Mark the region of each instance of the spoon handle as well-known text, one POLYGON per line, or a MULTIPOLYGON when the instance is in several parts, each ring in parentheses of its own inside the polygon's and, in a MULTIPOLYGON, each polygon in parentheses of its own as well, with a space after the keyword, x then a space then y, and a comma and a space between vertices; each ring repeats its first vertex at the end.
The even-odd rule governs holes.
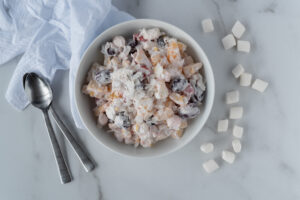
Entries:
POLYGON ((83 166, 86 172, 88 172, 94 169, 95 166, 92 161, 88 156, 86 152, 79 144, 73 136, 69 130, 64 124, 55 111, 52 106, 50 106, 50 110, 58 126, 71 145, 76 154, 83 166))
POLYGON ((55 156, 55 157, 59 171, 61 182, 63 184, 67 183, 71 181, 71 176, 69 172, 68 168, 66 164, 61 151, 57 140, 52 126, 49 118, 48 109, 44 110, 43 111, 44 116, 46 124, 46 125, 52 146, 55 156))

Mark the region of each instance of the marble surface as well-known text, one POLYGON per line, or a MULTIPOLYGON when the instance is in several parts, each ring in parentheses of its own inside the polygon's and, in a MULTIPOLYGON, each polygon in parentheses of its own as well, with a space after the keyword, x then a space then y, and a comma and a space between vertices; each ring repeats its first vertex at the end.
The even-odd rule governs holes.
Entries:
MULTIPOLYGON (((70 184, 60 185, 41 111, 29 106, 24 112, 19 112, 10 107, 4 97, 7 86, 18 60, 18 58, 0 67, 0 156, 1 160, 0 171, 0 199, 6 200, 21 199, 31 200, 58 199, 86 200, 99 199, 115 200, 120 199, 141 199, 145 200, 162 199, 178 200, 183 199, 262 199, 291 200, 300 199, 300 129, 297 123, 300 118, 299 106, 300 98, 299 88, 300 16, 300 1, 258 0, 249 1, 243 0, 189 0, 185 1, 177 0, 112 0, 117 7, 130 13, 138 18, 151 18, 164 20, 181 28, 193 36, 205 50, 212 64, 216 81, 216 97, 211 115, 205 127, 192 142, 182 149, 166 157, 151 159, 138 159, 122 157, 111 152, 99 144, 86 131, 73 129, 98 164, 97 168, 91 173, 85 173, 68 144, 63 142, 62 136, 58 135, 70 166, 74 180, 70 184), (224 93, 235 88, 241 91, 241 103, 245 110, 245 117, 238 122, 245 127, 245 135, 242 140, 243 150, 237 157, 236 162, 232 165, 221 163, 221 169, 208 176, 201 167, 202 162, 215 156, 219 162, 221 149, 230 147, 231 136, 227 134, 219 135, 215 133, 217 120, 227 116, 229 108, 224 105, 224 93), (233 50, 226 51, 222 49, 220 39, 228 33, 237 18, 247 26, 247 32, 243 38, 252 42, 252 52, 248 54, 239 53, 233 50), (254 75, 270 82, 270 88, 262 95, 248 88, 240 88, 229 72, 236 63, 241 63, 254 75), (217 146, 215 153, 207 156, 199 151, 200 144, 207 141, 213 141, 217 146), (208 34, 202 33, 201 20, 208 17, 214 20, 215 32, 208 34)), ((70 126, 74 127, 68 105, 68 72, 58 72, 53 85, 55 92, 55 106, 70 126)))

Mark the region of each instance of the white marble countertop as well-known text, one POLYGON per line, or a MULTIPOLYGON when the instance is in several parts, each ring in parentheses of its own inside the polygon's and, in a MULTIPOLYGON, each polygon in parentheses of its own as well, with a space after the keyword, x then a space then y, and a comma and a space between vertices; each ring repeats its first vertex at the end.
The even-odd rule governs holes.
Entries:
MULTIPOLYGON (((0 200, 24 199, 28 200, 63 199, 81 200, 100 199, 114 200, 119 199, 141 199, 145 200, 162 199, 178 200, 183 199, 262 199, 291 200, 300 199, 300 129, 298 125, 300 117, 299 106, 300 98, 299 85, 300 67, 299 63, 300 43, 300 1, 258 0, 251 1, 241 0, 167 0, 163 1, 159 0, 114 0, 113 2, 117 7, 126 11, 138 18, 152 18, 164 20, 178 26, 193 36, 205 50, 212 64, 216 81, 216 97, 211 115, 205 127, 193 141, 182 149, 166 157, 151 159, 138 159, 121 157, 107 150, 85 131, 76 130, 77 134, 99 166, 91 173, 85 173, 68 144, 63 144, 74 180, 70 184, 60 185, 56 167, 41 112, 30 106, 23 112, 16 111, 5 101, 4 94, 18 60, 16 59, 0 67, 0 156, 1 160, 0 171, 0 200), (245 135, 242 141, 244 148, 233 165, 222 164, 221 169, 208 176, 201 167, 202 162, 211 157, 219 156, 220 150, 230 145, 230 135, 217 136, 215 133, 216 121, 228 115, 228 107, 224 106, 224 92, 237 87, 241 93, 241 104, 245 109, 245 117, 239 122, 245 126, 245 135), (220 39, 227 34, 237 18, 248 27, 244 38, 252 42, 252 52, 248 54, 238 53, 232 50, 226 51, 222 49, 220 39), (236 63, 241 63, 254 75, 270 82, 270 88, 262 95, 248 88, 240 88, 229 72, 236 63), (216 153, 209 156, 199 152, 200 143, 213 140, 217 145, 216 153), (216 31, 210 34, 202 33, 201 20, 208 17, 214 20, 216 31)), ((56 98, 54 103, 63 117, 69 122, 69 126, 74 127, 68 105, 68 72, 58 72, 53 85, 56 98)), ((61 142, 63 137, 59 136, 61 142)))

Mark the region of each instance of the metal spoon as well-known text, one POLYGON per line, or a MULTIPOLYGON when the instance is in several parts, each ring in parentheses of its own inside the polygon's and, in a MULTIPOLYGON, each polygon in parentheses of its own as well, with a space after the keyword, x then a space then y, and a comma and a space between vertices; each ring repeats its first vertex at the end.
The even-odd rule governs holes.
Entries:
MULTIPOLYGON (((71 145, 76 154, 81 162, 86 172, 88 172, 92 170, 95 166, 94 164, 88 156, 86 152, 84 150, 78 143, 72 135, 71 133, 58 116, 50 102, 49 108, 55 120, 55 121, 60 129, 71 145)), ((52 93, 50 85, 40 77, 38 75, 34 74, 37 78, 41 82, 46 86, 48 91, 52 93)), ((51 102, 52 100, 52 94, 51 96, 51 102)))
POLYGON ((60 129, 63 134, 67 139, 71 145, 71 146, 75 152, 81 163, 86 172, 88 172, 92 171, 95 167, 94 163, 93 163, 84 150, 78 143, 73 136, 66 126, 64 124, 55 111, 52 105, 51 107, 49 108, 53 116, 56 123, 60 129))
POLYGON ((68 168, 65 162, 61 151, 57 140, 52 126, 50 121, 48 112, 50 105, 52 101, 52 92, 49 88, 47 84, 43 81, 34 73, 28 73, 30 74, 25 74, 23 78, 23 84, 26 95, 27 94, 28 98, 32 105, 42 110, 43 112, 50 139, 59 171, 61 182, 63 184, 67 183, 71 181, 71 176, 69 172, 68 168))

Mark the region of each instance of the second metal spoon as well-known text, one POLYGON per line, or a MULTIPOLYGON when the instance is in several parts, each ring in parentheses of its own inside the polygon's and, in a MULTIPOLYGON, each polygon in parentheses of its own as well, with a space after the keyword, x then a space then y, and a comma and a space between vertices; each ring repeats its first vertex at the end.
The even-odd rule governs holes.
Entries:
POLYGON ((75 152, 83 166, 86 172, 88 172, 94 169, 95 166, 94 165, 90 158, 87 155, 87 154, 77 142, 73 136, 56 113, 51 104, 50 109, 50 111, 52 114, 57 124, 60 129, 71 145, 71 146, 75 152))

